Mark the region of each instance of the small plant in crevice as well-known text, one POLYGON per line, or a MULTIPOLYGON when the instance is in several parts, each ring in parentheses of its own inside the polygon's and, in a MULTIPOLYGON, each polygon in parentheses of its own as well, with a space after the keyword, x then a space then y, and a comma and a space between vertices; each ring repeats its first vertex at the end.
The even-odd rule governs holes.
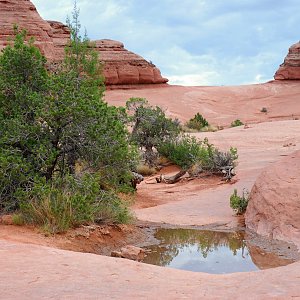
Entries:
POLYGON ((232 195, 230 197, 230 207, 235 211, 237 215, 241 215, 245 213, 249 200, 249 192, 246 190, 244 188, 241 196, 238 195, 237 190, 238 189, 234 189, 234 191, 232 195))
POLYGON ((237 119, 235 120, 231 123, 231 127, 236 127, 244 125, 244 124, 241 120, 237 119))

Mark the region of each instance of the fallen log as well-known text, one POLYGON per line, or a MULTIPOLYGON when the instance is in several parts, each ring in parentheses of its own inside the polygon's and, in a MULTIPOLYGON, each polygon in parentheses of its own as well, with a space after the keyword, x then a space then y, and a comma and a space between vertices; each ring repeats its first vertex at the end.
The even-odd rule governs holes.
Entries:
POLYGON ((156 177, 157 184, 158 183, 163 183, 161 182, 168 184, 173 184, 179 181, 181 177, 185 175, 186 173, 186 171, 182 170, 181 171, 172 176, 169 176, 161 175, 158 177, 156 177))

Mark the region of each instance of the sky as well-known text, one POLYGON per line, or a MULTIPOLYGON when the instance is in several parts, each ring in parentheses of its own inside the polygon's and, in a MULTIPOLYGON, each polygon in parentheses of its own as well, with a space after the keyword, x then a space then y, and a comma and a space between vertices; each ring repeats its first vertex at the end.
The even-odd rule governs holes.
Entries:
MULTIPOLYGON (((265 82, 271 79, 286 55, 289 47, 300 40, 300 0, 295 0, 77 0, 77 4, 80 9, 80 22, 86 29, 91 40, 107 38, 124 42, 125 48, 140 55, 149 61, 153 62, 161 71, 163 76, 168 78, 171 84, 188 85, 236 85, 265 82)), ((39 13, 44 19, 65 22, 67 15, 71 15, 74 1, 70 0, 53 1, 49 0, 31 0, 36 6, 39 13)))

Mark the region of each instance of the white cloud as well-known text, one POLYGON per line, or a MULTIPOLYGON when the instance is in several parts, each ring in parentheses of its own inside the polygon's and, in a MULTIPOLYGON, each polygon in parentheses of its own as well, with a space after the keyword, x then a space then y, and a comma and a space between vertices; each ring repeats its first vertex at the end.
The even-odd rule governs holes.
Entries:
MULTIPOLYGON (((286 0, 285 5, 278 1, 266 0, 216 0, 212 1, 196 0, 153 0, 149 1, 133 0, 77 0, 81 13, 80 17, 82 25, 86 28, 91 39, 109 38, 118 40, 124 43, 126 48, 154 62, 161 70, 163 75, 169 78, 172 83, 181 84, 229 85, 270 80, 286 54, 289 46, 299 40, 298 32, 294 29, 300 21, 300 8, 298 0, 286 0)), ((38 10, 44 18, 64 21, 73 8, 73 0, 62 0, 58 1, 32 0, 37 6, 38 10)))

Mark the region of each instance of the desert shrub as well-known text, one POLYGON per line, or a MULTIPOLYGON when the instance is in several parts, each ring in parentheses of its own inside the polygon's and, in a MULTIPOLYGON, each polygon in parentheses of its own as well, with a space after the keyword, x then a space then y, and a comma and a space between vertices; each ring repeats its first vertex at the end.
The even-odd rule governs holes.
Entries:
POLYGON ((189 128, 194 129, 199 131, 203 129, 203 128, 207 128, 209 127, 209 123, 208 122, 201 114, 197 113, 194 117, 187 122, 186 125, 189 128))
POLYGON ((180 130, 178 120, 174 120, 167 118, 163 110, 157 106, 154 107, 149 104, 146 99, 140 98, 132 98, 127 101, 126 105, 129 115, 129 122, 132 127, 131 140, 137 144, 143 152, 145 163, 152 167, 154 166, 157 158, 156 151, 157 146, 162 143, 177 136, 180 130))
POLYGON ((12 223, 15 225, 20 226, 24 225, 24 219, 21 214, 16 214, 12 215, 12 223))
POLYGON ((246 210, 248 204, 249 198, 249 192, 244 190, 243 191, 242 196, 239 196, 237 193, 237 189, 234 189, 234 191, 232 195, 230 197, 230 206, 238 215, 243 214, 246 210))
POLYGON ((81 224, 86 224, 96 222, 127 222, 131 217, 127 208, 117 196, 113 192, 101 190, 98 176, 86 175, 82 178, 76 178, 72 176, 65 177, 65 179, 57 178, 49 183, 42 181, 36 182, 30 192, 20 191, 19 198, 22 199, 20 205, 20 214, 25 223, 39 225, 46 231, 52 233, 62 232, 67 230, 71 227, 75 227, 81 224))
POLYGON ((171 161, 182 168, 184 170, 186 170, 193 166, 194 164, 199 163, 205 168, 207 168, 210 162, 210 158, 212 145, 209 144, 207 140, 202 142, 197 140, 195 137, 191 137, 187 135, 182 135, 181 137, 176 139, 170 140, 160 144, 158 147, 159 154, 166 157, 171 161))
POLYGON ((174 163, 179 166, 184 170, 189 170, 193 173, 192 167, 196 167, 197 173, 201 169, 205 171, 221 173, 224 167, 230 167, 234 168, 236 165, 236 160, 238 159, 237 150, 236 148, 231 148, 228 152, 223 152, 218 149, 206 139, 200 141, 193 137, 187 135, 183 135, 179 137, 179 138, 167 141, 159 145, 157 149, 158 149, 159 154, 167 158, 174 163))
POLYGON ((235 120, 231 123, 231 127, 236 127, 244 125, 244 124, 241 120, 237 119, 235 120))
POLYGON ((233 169, 236 165, 236 162, 238 158, 237 149, 232 147, 231 147, 229 151, 223 152, 215 148, 213 149, 211 158, 212 160, 212 166, 214 170, 219 171, 223 169, 221 168, 228 167, 233 167, 233 169))
POLYGON ((268 111, 266 107, 263 107, 260 111, 263 113, 267 113, 268 111))
POLYGON ((142 175, 145 176, 149 176, 155 174, 157 172, 155 168, 151 167, 149 167, 149 165, 144 164, 140 163, 137 167, 136 169, 137 173, 142 175))

